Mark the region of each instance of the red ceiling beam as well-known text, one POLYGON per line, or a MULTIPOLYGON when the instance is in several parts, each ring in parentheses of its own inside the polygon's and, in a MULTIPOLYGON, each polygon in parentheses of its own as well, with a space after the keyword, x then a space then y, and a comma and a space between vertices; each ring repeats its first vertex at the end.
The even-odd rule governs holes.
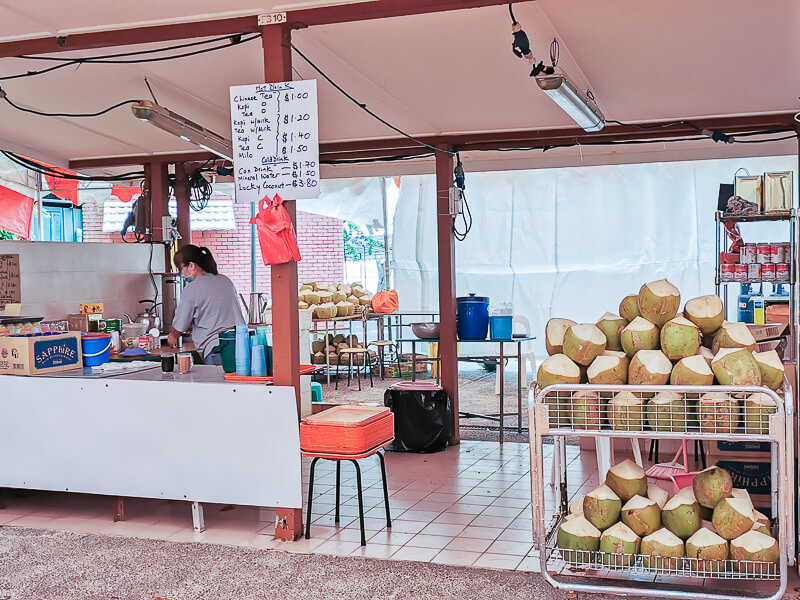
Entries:
MULTIPOLYGON (((4 42, 0 43, 0 58, 27 55, 50 54, 68 51, 79 51, 149 43, 170 42, 187 39, 260 32, 257 15, 205 21, 127 28, 4 42)), ((287 22, 294 28, 440 12, 506 4, 507 0, 375 0, 370 2, 306 9, 287 12, 287 22)))
POLYGON ((161 154, 144 154, 120 156, 78 159, 69 161, 69 169, 76 171, 81 171, 86 169, 116 167, 136 165, 143 165, 154 161, 172 164, 176 163, 205 161, 217 157, 206 151, 193 151, 188 152, 161 154))

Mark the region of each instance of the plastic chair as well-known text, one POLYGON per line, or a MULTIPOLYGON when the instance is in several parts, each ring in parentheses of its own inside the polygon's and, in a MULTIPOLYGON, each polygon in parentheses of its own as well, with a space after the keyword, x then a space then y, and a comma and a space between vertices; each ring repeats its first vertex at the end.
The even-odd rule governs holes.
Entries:
MULTIPOLYGON (((519 357, 515 355, 517 343, 508 343, 511 347, 510 354, 505 352, 505 347, 503 353, 505 358, 518 358, 518 368, 524 369, 524 385, 526 389, 530 384, 527 367, 529 362, 532 376, 535 376, 536 370, 536 356, 533 347, 532 341, 522 342, 521 352, 523 356, 519 357)), ((527 337, 531 337, 531 326, 529 321, 524 315, 514 315, 512 325, 519 324, 527 337)), ((500 395, 501 385, 499 369, 497 370, 495 391, 496 395, 500 395)))

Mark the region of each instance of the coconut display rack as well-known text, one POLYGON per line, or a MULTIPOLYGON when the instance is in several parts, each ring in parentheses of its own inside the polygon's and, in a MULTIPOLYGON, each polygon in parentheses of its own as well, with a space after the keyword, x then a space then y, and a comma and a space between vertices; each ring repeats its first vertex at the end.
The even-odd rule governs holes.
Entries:
POLYGON ((534 382, 529 395, 533 528, 543 576, 554 587, 576 593, 582 592, 715 600, 780 599, 786 590, 789 565, 795 564, 794 511, 794 460, 792 418, 793 392, 787 380, 779 393, 765 387, 725 386, 557 384, 540 389, 534 382), (552 438, 554 455, 568 438, 590 438, 633 439, 638 444, 640 439, 711 442, 716 441, 770 443, 772 457, 771 496, 772 520, 767 526, 780 547, 777 562, 741 560, 704 560, 700 558, 655 558, 644 554, 613 554, 596 550, 566 550, 558 547, 557 536, 560 527, 570 516, 569 500, 584 481, 568 486, 567 460, 560 461, 559 507, 548 512, 545 493, 544 440, 552 438), (661 410, 658 402, 625 402, 628 397, 652 398, 669 393, 669 410, 661 410))

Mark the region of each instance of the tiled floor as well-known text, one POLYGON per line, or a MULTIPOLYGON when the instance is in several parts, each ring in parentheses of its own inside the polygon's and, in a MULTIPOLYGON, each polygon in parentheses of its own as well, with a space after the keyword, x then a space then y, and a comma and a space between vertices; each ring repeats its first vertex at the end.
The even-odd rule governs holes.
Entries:
MULTIPOLYGON (((425 561, 454 565, 538 572, 538 556, 532 544, 530 465, 528 444, 468 442, 435 454, 386 453, 386 462, 389 486, 392 528, 387 530, 378 457, 361 460, 367 546, 361 547, 354 470, 350 463, 342 463, 341 520, 334 524, 335 489, 335 466, 331 461, 318 461, 315 479, 311 539, 294 542, 280 542, 273 540, 275 512, 270 509, 205 505, 206 532, 195 534, 192 527, 190 506, 184 502, 135 499, 126 500, 127 521, 111 522, 112 500, 106 497, 43 492, 5 491, 0 497, 0 525, 30 527, 160 539, 183 542, 192 541, 279 549, 287 552, 361 556, 383 559, 425 561)), ((581 462, 577 447, 568 446, 568 474, 575 487, 592 488, 596 483, 596 469, 589 458, 581 462)), ((545 508, 554 509, 557 495, 546 486, 545 508)), ((553 448, 545 446, 546 469, 553 448)), ((305 460, 303 481, 307 483, 309 461, 305 460)))

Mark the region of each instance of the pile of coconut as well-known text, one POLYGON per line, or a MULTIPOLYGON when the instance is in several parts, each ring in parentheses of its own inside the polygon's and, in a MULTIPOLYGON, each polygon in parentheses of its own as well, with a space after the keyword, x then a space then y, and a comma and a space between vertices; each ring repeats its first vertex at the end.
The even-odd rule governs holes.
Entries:
POLYGON ((670 498, 668 492, 659 486, 648 484, 644 470, 629 459, 610 468, 604 483, 570 505, 570 514, 564 518, 557 532, 557 545, 565 561, 574 564, 601 564, 617 568, 636 565, 639 558, 644 568, 662 571, 688 570, 694 573, 723 572, 734 569, 753 574, 773 573, 780 556, 779 542, 772 536, 770 519, 755 509, 747 490, 734 488, 730 473, 716 465, 696 474, 691 487, 683 489, 670 498))
POLYGON ((336 283, 324 284, 313 282, 306 282, 300 286, 298 294, 298 309, 311 310, 314 319, 328 319, 355 315, 357 306, 370 306, 372 301, 372 294, 364 290, 360 282, 349 284, 336 283))
MULTIPOLYGON (((715 294, 687 300, 680 315, 681 294, 675 286, 665 279, 644 284, 638 294, 625 297, 620 303, 619 314, 606 313, 595 323, 578 323, 561 317, 548 320, 545 333, 548 356, 537 372, 537 384, 542 388, 552 384, 667 385, 709 386, 714 384, 734 386, 764 386, 777 391, 783 386, 784 366, 776 351, 756 352, 756 342, 746 324, 725 322, 723 302, 715 294)), ((619 430, 642 430, 647 426, 658 431, 686 431, 689 426, 716 433, 730 433, 743 424, 747 433, 764 433, 768 428, 769 415, 777 411, 777 404, 771 396, 761 393, 742 398, 719 392, 707 393, 689 407, 683 394, 673 393, 650 394, 622 392, 610 398, 587 392, 577 395, 569 402, 548 399, 551 425, 590 429, 606 424, 619 430)))
MULTIPOLYGON (((342 354, 342 350, 353 349, 363 349, 364 347, 356 335, 328 334, 327 337, 318 338, 312 342, 311 347, 312 352, 311 357, 312 364, 323 364, 349 366, 351 358, 353 366, 363 366, 365 358, 363 354, 342 354)), ((370 350, 369 354, 373 362, 377 356, 375 351, 370 350)))

